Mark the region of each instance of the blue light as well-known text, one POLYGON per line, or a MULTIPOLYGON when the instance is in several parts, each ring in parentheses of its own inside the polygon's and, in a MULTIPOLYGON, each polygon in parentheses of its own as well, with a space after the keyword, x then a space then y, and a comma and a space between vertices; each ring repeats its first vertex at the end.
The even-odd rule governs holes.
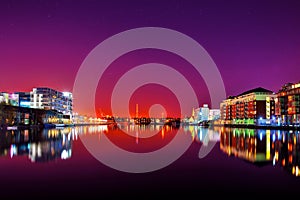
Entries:
POLYGON ((30 102, 25 101, 21 101, 20 103, 20 107, 30 107, 30 102))
POLYGON ((260 140, 261 142, 263 138, 263 134, 261 133, 260 133, 260 140))
POLYGON ((281 134, 280 130, 278 130, 278 140, 281 140, 282 135, 281 134))

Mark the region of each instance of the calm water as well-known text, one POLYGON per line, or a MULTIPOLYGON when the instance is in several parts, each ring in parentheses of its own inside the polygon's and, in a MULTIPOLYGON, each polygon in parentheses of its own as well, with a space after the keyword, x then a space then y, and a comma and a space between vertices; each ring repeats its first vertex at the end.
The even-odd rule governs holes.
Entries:
POLYGON ((232 129, 218 128, 202 128, 194 126, 177 127, 147 126, 138 126, 123 124, 116 126, 86 126, 70 128, 45 130, 2 131, 0 137, 0 171, 1 183, 0 187, 1 197, 12 197, 25 196, 31 198, 51 197, 56 198, 66 197, 111 196, 121 196, 144 197, 155 196, 157 193, 190 195, 215 194, 219 193, 228 196, 237 197, 236 193, 245 192, 246 196, 262 193, 270 195, 294 195, 300 185, 300 180, 298 176, 299 158, 299 132, 270 130, 232 129))

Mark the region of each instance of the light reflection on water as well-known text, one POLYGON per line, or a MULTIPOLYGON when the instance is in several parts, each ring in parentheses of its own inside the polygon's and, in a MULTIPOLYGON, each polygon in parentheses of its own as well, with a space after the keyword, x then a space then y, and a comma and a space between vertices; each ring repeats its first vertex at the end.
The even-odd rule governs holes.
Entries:
MULTIPOLYGON (((72 157, 72 144, 74 140, 78 140, 80 135, 99 135, 100 139, 102 134, 118 134, 117 130, 126 130, 125 132, 130 136, 134 137, 136 141, 145 138, 149 138, 159 133, 162 136, 158 137, 163 140, 167 137, 170 132, 179 129, 171 126, 153 125, 143 126, 118 124, 118 127, 115 126, 105 125, 79 126, 54 129, 37 129, 11 130, 3 131, 0 135, 0 154, 3 156, 8 156, 12 158, 16 156, 22 156, 27 155, 32 162, 45 162, 57 159, 67 159, 72 157)), ((219 133, 215 130, 194 126, 190 127, 185 127, 179 128, 189 135, 189 137, 198 142, 202 142, 206 144, 211 140, 218 140, 219 133)))
POLYGON ((283 168, 287 171, 295 176, 300 176, 299 172, 300 156, 299 158, 300 146, 299 142, 300 136, 299 131, 277 130, 269 130, 233 128, 220 128, 220 149, 224 152, 230 156, 234 156, 248 161, 255 164, 261 165, 268 164, 277 165, 283 168))
POLYGON ((12 158, 16 156, 27 156, 31 162, 45 162, 57 159, 67 159, 71 157, 72 153, 72 141, 77 139, 78 137, 75 129, 69 128, 62 129, 36 129, 14 130, 2 131, 0 135, 0 152, 1 156, 8 156, 12 158))
POLYGON ((178 127, 155 125, 142 126, 119 124, 117 126, 103 125, 70 127, 57 129, 39 129, 17 130, 2 131, 0 134, 0 155, 12 159, 17 156, 27 156, 29 161, 34 162, 48 162, 60 159, 64 160, 72 158, 73 147, 73 141, 80 140, 78 136, 85 137, 92 135, 97 135, 100 141, 101 135, 105 134, 116 135, 120 134, 119 130, 124 130, 130 137, 134 138, 134 145, 138 145, 142 146, 144 144, 139 140, 150 139, 157 134, 161 135, 153 142, 161 141, 173 139, 167 137, 176 131, 180 134, 186 134, 192 141, 204 146, 208 145, 210 141, 219 142, 219 147, 221 151, 230 156, 245 160, 251 163, 261 165, 272 165, 281 167, 294 176, 299 176, 300 151, 300 147, 299 143, 300 137, 299 131, 269 130, 263 130, 219 127, 207 128, 196 126, 182 126, 178 127))

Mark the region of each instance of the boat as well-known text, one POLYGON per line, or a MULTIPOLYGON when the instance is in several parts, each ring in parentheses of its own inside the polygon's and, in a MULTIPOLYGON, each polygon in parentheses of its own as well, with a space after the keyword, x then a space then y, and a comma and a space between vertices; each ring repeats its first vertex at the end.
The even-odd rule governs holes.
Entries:
POLYGON ((168 125, 174 127, 180 127, 181 121, 181 119, 179 118, 167 118, 165 121, 164 125, 168 125))
POLYGON ((139 117, 141 118, 134 118, 134 123, 137 125, 149 125, 151 122, 151 118, 143 117, 139 117))
POLYGON ((10 130, 17 130, 18 128, 18 126, 9 126, 5 129, 10 130))
POLYGON ((45 123, 44 126, 44 128, 48 129, 55 128, 69 127, 76 126, 74 124, 70 124, 58 123, 45 123))
POLYGON ((210 125, 210 121, 201 121, 200 123, 199 121, 199 126, 204 127, 209 127, 210 125))
POLYGON ((101 117, 99 123, 101 125, 106 125, 115 124, 116 122, 114 117, 112 116, 108 116, 108 115, 104 117, 101 117))
POLYGON ((56 128, 61 127, 66 127, 68 125, 66 124, 61 123, 59 124, 54 124, 56 128))

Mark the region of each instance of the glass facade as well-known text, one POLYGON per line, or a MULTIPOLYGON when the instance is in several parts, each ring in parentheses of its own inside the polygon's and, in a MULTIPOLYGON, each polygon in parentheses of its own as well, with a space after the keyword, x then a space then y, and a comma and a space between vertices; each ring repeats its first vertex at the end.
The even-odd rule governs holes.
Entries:
POLYGON ((30 94, 31 101, 31 105, 36 108, 39 108, 47 110, 55 110, 64 114, 68 115, 72 115, 73 109, 73 100, 72 93, 66 92, 62 92, 49 88, 33 88, 32 92, 30 94))
POLYGON ((294 125, 299 126, 300 124, 300 83, 293 84, 291 83, 287 83, 289 84, 285 84, 277 94, 276 105, 276 115, 278 119, 278 123, 281 125, 294 125))

